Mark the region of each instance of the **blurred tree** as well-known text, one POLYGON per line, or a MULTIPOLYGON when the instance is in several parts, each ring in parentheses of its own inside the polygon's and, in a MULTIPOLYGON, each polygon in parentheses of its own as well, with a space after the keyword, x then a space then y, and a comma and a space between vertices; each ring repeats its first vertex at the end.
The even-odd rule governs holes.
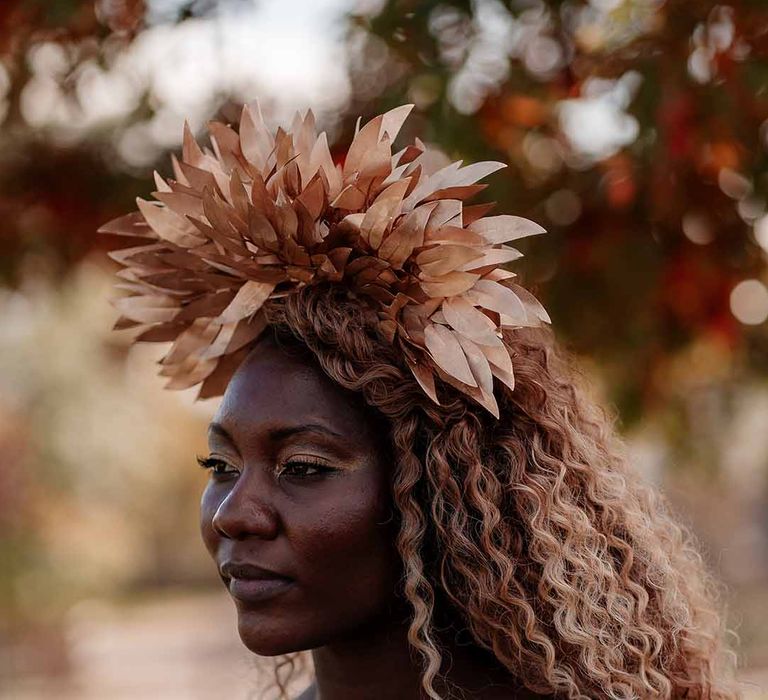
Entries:
POLYGON ((40 259, 56 273, 65 272, 93 247, 105 244, 93 234, 104 217, 119 211, 140 191, 140 185, 128 174, 110 166, 110 150, 103 147, 104 134, 95 134, 83 141, 61 141, 48 131, 29 123, 24 106, 34 74, 35 54, 48 49, 49 58, 62 62, 57 77, 63 94, 73 95, 78 68, 88 60, 102 57, 106 49, 114 51, 127 42, 139 27, 144 11, 143 0, 100 0, 96 3, 85 0, 7 0, 0 8, 0 114, 4 117, 0 135, 0 281, 18 284, 21 267, 32 257, 40 259), (50 56, 54 46, 59 52, 50 56))
MULTIPOLYGON (((521 266, 529 284, 546 283, 540 293, 549 304, 557 331, 577 350, 597 359, 627 420, 635 418, 657 398, 670 399, 662 380, 666 363, 680 351, 703 339, 722 350, 723 360, 765 370, 768 346, 765 322, 753 329, 734 318, 730 292, 742 278, 766 278, 768 167, 768 7, 759 0, 739 0, 725 4, 702 0, 549 0, 492 0, 429 2, 388 0, 374 17, 357 17, 357 26, 369 35, 369 52, 378 52, 383 41, 397 75, 384 92, 358 106, 372 114, 391 104, 412 100, 423 115, 420 133, 455 157, 498 159, 512 167, 495 177, 490 191, 501 211, 518 213, 544 223, 552 234, 531 244, 529 264, 521 266)), ((768 315, 768 303, 756 286, 755 319, 768 315)), ((358 83, 365 82, 366 63, 356 66, 358 83)))
MULTIPOLYGON (((768 346, 765 323, 745 326, 736 316, 753 324, 768 312, 768 293, 761 282, 732 293, 738 281, 764 278, 768 240, 768 121, 767 82, 768 10, 760 0, 737 0, 726 5, 704 0, 449 0, 388 0, 351 19, 350 44, 363 45, 363 59, 350 65, 354 90, 341 140, 348 138, 358 112, 369 115, 406 100, 417 105, 409 128, 456 158, 503 160, 512 167, 492 178, 490 194, 502 210, 541 220, 552 233, 528 246, 531 258, 520 269, 528 284, 540 286, 561 337, 577 351, 595 358, 627 422, 670 395, 666 379, 669 362, 703 341, 731 368, 765 368, 768 346)), ((145 91, 123 115, 84 128, 82 77, 95 66, 110 67, 140 34, 147 20, 179 22, 228 3, 178 2, 164 15, 139 0, 59 1, 11 0, 0 9, 0 88, 5 116, 0 135, 0 277, 15 285, 30 255, 63 272, 95 245, 109 245, 93 235, 98 223, 129 206, 135 195, 147 191, 146 169, 127 164, 115 148, 119 137, 156 110, 158 101, 145 91), (58 102, 48 97, 40 86, 55 82, 58 102)))
MULTIPOLYGON (((746 435, 760 432, 729 417, 729 390, 768 370, 768 210, 768 5, 762 0, 466 0, 378 0, 350 19, 348 41, 352 94, 336 138, 339 155, 361 112, 366 117, 407 101, 417 105, 404 138, 418 135, 453 158, 502 160, 511 166, 490 178, 489 198, 499 202, 497 210, 537 219, 551 231, 527 245, 528 259, 514 268, 550 310, 557 333, 572 349, 589 357, 627 425, 639 418, 661 417, 673 438, 685 442, 689 501, 716 504, 722 529, 723 490, 701 477, 703 464, 722 468, 724 435, 755 455, 753 471, 763 468, 746 435)), ((153 373, 124 362, 125 343, 113 338, 103 302, 108 282, 80 262, 90 251, 113 243, 94 233, 100 224, 132 207, 134 196, 148 194, 152 164, 166 170, 169 141, 149 138, 150 122, 164 107, 148 71, 112 70, 143 40, 172 43, 172 35, 152 30, 254 0, 1 0, 0 5, 0 336, 0 596, 0 646, 12 610, 19 630, 41 614, 42 586, 57 591, 60 608, 80 594, 198 577, 195 559, 169 536, 180 522, 192 524, 196 483, 188 476, 190 440, 201 433, 202 415, 187 414, 156 385, 153 373), (87 109, 94 102, 106 111, 94 119, 87 109), (95 494, 104 498, 100 509, 87 508, 95 494)), ((218 110, 234 119, 236 96, 220 85, 196 117, 218 110)), ((743 515, 743 500, 732 499, 733 524, 743 515)), ((199 49, 200 33, 181 37, 199 49)))

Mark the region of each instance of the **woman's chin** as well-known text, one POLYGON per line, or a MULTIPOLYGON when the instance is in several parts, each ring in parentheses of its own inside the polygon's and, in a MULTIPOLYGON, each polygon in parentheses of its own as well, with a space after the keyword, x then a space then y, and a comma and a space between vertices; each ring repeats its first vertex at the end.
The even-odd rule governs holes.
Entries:
POLYGON ((257 615, 247 611, 238 611, 238 631, 241 641, 248 650, 255 654, 262 656, 277 656, 300 651, 304 649, 299 640, 290 634, 290 630, 285 624, 285 620, 271 620, 262 615, 257 615))

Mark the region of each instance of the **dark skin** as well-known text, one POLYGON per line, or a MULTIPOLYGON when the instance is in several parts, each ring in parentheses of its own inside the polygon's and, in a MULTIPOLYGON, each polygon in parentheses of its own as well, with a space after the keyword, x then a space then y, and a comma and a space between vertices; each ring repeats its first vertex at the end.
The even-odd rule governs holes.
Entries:
MULTIPOLYGON (((303 700, 414 700, 421 698, 419 665, 406 642, 410 610, 400 592, 402 565, 394 545, 396 530, 390 488, 393 466, 384 442, 385 426, 356 396, 333 383, 309 358, 288 352, 270 337, 260 341, 232 378, 209 431, 210 454, 203 462, 212 472, 201 502, 201 533, 237 608, 239 634, 248 650, 268 656, 312 649, 317 682, 301 696, 303 700)), ((486 654, 471 646, 447 644, 443 672, 472 699, 531 698, 486 654)))

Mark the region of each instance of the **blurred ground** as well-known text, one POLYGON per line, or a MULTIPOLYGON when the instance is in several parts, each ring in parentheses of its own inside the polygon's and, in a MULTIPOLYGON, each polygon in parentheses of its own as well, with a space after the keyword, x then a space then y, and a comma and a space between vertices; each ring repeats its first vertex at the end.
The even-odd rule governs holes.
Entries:
MULTIPOLYGON (((192 594, 181 592, 123 606, 94 601, 84 601, 71 611, 68 632, 73 658, 72 674, 66 678, 32 678, 0 691, 1 700, 43 700, 54 697, 58 700, 211 700, 257 700, 256 680, 269 671, 255 665, 254 657, 245 650, 237 637, 234 607, 224 591, 217 593, 192 594)), ((768 667, 743 673, 744 700, 768 700, 768 667)), ((764 595, 761 606, 768 602, 768 595, 764 595)))
POLYGON ((141 601, 120 605, 104 601, 83 601, 70 611, 66 631, 71 657, 71 671, 65 675, 33 676, 18 680, 8 688, 0 689, 2 700, 41 700, 52 697, 62 700, 133 700, 211 700, 224 697, 233 699, 260 698, 259 688, 269 677, 271 661, 265 660, 259 665, 254 656, 245 649, 237 636, 234 606, 225 592, 195 594, 185 590, 169 592, 141 601))

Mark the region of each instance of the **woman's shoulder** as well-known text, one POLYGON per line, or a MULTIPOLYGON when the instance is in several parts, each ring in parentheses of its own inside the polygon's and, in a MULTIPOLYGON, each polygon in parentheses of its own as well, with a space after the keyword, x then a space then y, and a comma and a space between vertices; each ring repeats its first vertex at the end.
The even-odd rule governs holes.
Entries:
POLYGON ((313 683, 298 696, 295 700, 315 700, 316 696, 316 687, 314 683, 313 683))

